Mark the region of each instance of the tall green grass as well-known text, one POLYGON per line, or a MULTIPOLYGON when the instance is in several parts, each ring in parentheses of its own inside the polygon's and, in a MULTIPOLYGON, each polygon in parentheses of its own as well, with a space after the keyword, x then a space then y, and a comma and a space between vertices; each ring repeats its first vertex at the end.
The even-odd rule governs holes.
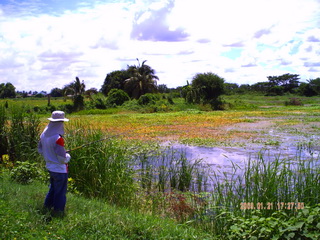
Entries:
MULTIPOLYGON (((131 163, 131 159, 128 154, 128 151, 119 139, 111 138, 105 141, 97 142, 71 152, 70 153, 72 157, 69 167, 69 175, 74 181, 79 192, 89 197, 98 197, 106 199, 112 203, 124 206, 130 206, 134 198, 135 193, 137 189, 137 185, 134 181, 134 171, 131 163)), ((104 137, 103 133, 99 130, 95 130, 83 123, 75 122, 67 126, 68 135, 66 136, 68 144, 67 146, 71 149, 88 143, 97 141, 104 137)))
POLYGON ((5 105, 0 105, 0 154, 1 156, 7 153, 8 146, 7 139, 6 131, 7 123, 7 119, 8 117, 6 111, 5 105))
POLYGON ((139 141, 125 141, 118 137, 104 135, 103 131, 90 128, 89 124, 75 120, 73 123, 68 123, 66 131, 67 147, 71 149, 81 146, 83 147, 70 152, 72 157, 69 167, 69 174, 73 181, 78 191, 86 196, 103 198, 114 204, 130 207, 135 207, 146 200, 140 198, 147 193, 155 193, 155 191, 162 193, 170 189, 182 191, 187 191, 193 189, 193 179, 197 170, 200 165, 197 163, 190 163, 183 153, 176 153, 171 149, 161 149, 159 145, 154 143, 150 143, 146 144, 139 141), (98 140, 106 138, 103 142, 98 140))
POLYGON ((38 116, 26 106, 19 106, 13 105, 8 109, 3 106, 0 106, 0 119, 1 139, 0 143, 1 155, 8 154, 10 159, 12 162, 21 161, 34 161, 37 159, 39 159, 37 151, 37 146, 39 138, 40 126, 40 121, 38 116))
POLYGON ((315 207, 318 203, 320 195, 320 169, 318 156, 312 156, 307 159, 301 157, 301 152, 297 151, 295 158, 284 158, 280 155, 276 156, 273 161, 267 160, 267 156, 260 152, 256 158, 249 158, 248 162, 241 168, 234 164, 231 174, 221 173, 216 170, 211 174, 212 190, 207 196, 208 207, 202 219, 208 219, 208 223, 214 219, 215 223, 211 230, 216 233, 226 230, 227 225, 225 213, 231 213, 235 217, 248 217, 252 216, 253 212, 259 211, 260 216, 269 217, 275 213, 280 211, 284 213, 289 217, 294 217, 305 207, 315 207), (242 209, 244 205, 246 209, 242 209))

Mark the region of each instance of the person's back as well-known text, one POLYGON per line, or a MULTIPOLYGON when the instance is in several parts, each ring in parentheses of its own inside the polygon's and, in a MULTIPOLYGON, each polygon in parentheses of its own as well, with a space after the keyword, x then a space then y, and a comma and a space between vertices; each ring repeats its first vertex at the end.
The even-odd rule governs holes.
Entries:
POLYGON ((64 133, 64 122, 69 120, 64 117, 64 112, 60 111, 54 111, 51 118, 47 119, 51 121, 44 130, 40 137, 40 140, 38 146, 38 152, 43 155, 46 162, 46 168, 48 169, 50 176, 50 188, 45 200, 44 205, 45 208, 51 211, 52 207, 55 214, 63 215, 65 207, 66 201, 66 195, 68 179, 68 169, 67 164, 71 157, 66 151, 64 147, 64 140, 62 136, 64 133))

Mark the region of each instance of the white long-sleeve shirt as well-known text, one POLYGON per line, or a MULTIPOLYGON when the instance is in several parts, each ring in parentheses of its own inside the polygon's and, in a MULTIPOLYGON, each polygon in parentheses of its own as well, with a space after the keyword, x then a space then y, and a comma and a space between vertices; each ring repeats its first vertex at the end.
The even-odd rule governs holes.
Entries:
POLYGON ((46 167, 49 171, 53 172, 62 173, 67 173, 68 171, 67 164, 71 157, 66 151, 64 147, 64 140, 60 134, 63 133, 63 122, 50 122, 46 129, 43 132, 40 137, 40 140, 38 146, 38 152, 43 155, 46 162, 46 167))

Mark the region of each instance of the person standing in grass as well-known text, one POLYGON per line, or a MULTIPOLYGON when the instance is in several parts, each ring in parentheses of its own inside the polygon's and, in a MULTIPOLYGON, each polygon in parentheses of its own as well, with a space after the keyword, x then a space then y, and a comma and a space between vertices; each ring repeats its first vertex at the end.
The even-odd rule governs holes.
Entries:
POLYGON ((58 216, 63 216, 65 208, 66 202, 66 197, 68 178, 68 167, 67 163, 70 161, 71 157, 66 151, 64 147, 64 141, 63 137, 64 131, 64 122, 69 121, 69 119, 65 118, 65 113, 62 111, 53 111, 51 118, 48 118, 50 121, 40 136, 40 140, 38 146, 38 151, 44 158, 46 162, 46 167, 49 172, 50 176, 50 187, 45 199, 44 204, 45 209, 53 210, 53 215, 58 216))

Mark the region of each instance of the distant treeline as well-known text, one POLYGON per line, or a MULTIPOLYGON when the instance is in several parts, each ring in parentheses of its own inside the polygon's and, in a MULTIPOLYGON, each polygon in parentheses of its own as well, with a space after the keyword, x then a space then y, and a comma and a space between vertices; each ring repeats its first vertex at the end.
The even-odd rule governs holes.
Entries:
MULTIPOLYGON (((158 78, 155 74, 155 70, 146 64, 146 59, 141 64, 138 58, 138 65, 127 66, 127 69, 113 71, 107 74, 100 89, 94 88, 86 90, 84 81, 76 77, 76 81, 70 83, 61 88, 53 88, 49 94, 53 97, 62 97, 78 95, 85 95, 89 96, 100 92, 107 96, 112 89, 116 89, 124 91, 131 99, 138 99, 143 95, 147 93, 175 93, 180 94, 187 91, 192 90, 192 94, 199 95, 192 101, 199 100, 199 96, 206 94, 216 95, 217 90, 219 95, 224 94, 230 95, 237 94, 256 93, 271 96, 283 95, 289 93, 304 96, 315 96, 320 95, 320 77, 315 79, 306 80, 306 82, 299 82, 300 78, 298 74, 292 74, 288 73, 278 76, 268 76, 266 82, 258 82, 254 84, 245 84, 227 83, 223 78, 211 73, 199 73, 194 76, 190 84, 187 80, 187 85, 174 88, 169 88, 164 84, 157 85, 158 78), (211 92, 203 92, 208 88, 212 90, 211 92), (223 89, 221 89, 220 83, 222 83, 223 89)), ((37 92, 15 91, 15 87, 9 82, 0 84, 0 98, 28 97, 29 96, 42 97, 48 94, 46 91, 37 92)), ((203 96, 208 100, 209 96, 203 96)), ((212 97, 217 99, 217 95, 212 97)))

